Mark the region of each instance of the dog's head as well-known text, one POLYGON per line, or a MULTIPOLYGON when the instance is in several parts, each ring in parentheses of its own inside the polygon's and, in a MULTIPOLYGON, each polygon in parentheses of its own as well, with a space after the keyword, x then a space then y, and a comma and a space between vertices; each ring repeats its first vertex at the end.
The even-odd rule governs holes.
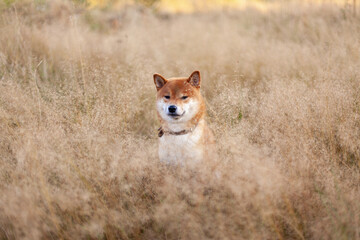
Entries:
POLYGON ((189 78, 182 78, 166 79, 158 74, 154 74, 154 82, 157 89, 157 110, 160 117, 165 121, 172 123, 183 123, 188 121, 194 118, 201 111, 203 103, 202 98, 200 94, 200 75, 199 71, 196 71, 191 74, 189 78))

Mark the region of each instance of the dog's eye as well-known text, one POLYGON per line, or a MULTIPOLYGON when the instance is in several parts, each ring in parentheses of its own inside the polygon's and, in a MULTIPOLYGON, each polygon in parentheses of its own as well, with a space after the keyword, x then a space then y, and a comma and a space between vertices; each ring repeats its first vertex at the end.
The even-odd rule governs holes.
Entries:
POLYGON ((188 96, 182 96, 182 97, 180 98, 184 100, 188 98, 188 96))
POLYGON ((167 95, 163 97, 166 99, 170 99, 170 96, 167 95))

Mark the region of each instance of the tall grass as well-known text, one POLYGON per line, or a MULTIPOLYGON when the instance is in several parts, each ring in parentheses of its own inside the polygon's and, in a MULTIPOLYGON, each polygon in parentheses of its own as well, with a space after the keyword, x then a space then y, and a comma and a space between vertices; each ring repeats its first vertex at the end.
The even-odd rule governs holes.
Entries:
POLYGON ((240 11, 220 11, 173 15, 144 8, 128 7, 118 11, 87 10, 65 1, 16 2, 1 10, 0 27, 0 239, 276 239, 360 239, 360 231, 360 38, 359 17, 340 5, 307 5, 292 3, 271 11, 264 12, 251 8, 240 11), (202 72, 202 90, 208 109, 208 121, 216 136, 218 156, 197 171, 185 168, 170 168, 158 162, 157 151, 155 96, 152 74, 158 72, 167 77, 189 75, 194 69, 202 72))

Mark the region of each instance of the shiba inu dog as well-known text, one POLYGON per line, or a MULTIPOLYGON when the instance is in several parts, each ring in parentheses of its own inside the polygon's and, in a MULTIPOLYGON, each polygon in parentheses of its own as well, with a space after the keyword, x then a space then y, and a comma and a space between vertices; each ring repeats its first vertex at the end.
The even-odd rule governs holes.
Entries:
POLYGON ((214 138, 204 119, 206 111, 204 101, 200 93, 200 75, 199 71, 195 71, 187 78, 174 78, 166 79, 158 74, 154 74, 154 81, 157 91, 157 97, 156 104, 157 112, 161 125, 158 131, 159 141, 159 155, 160 161, 167 163, 174 164, 186 165, 199 162, 208 157, 208 149, 213 142, 214 144, 214 138))

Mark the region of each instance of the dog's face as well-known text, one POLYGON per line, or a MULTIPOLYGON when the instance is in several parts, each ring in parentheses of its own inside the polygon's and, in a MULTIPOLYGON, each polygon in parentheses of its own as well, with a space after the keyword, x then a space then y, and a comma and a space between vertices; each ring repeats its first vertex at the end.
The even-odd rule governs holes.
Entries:
POLYGON ((165 121, 172 123, 183 123, 188 121, 194 118, 199 111, 201 106, 200 83, 200 74, 197 70, 191 74, 192 75, 188 78, 171 79, 167 80, 159 74, 154 74, 154 82, 157 89, 157 110, 160 117, 165 121))

